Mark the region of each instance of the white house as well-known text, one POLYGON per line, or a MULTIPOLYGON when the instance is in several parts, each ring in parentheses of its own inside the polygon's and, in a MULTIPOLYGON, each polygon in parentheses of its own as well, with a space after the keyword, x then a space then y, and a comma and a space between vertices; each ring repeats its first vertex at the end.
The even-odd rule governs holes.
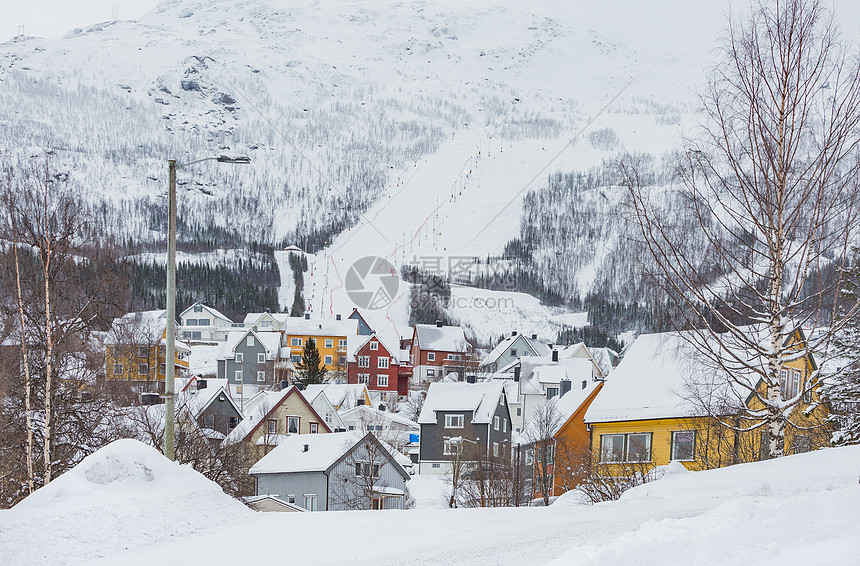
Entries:
POLYGON ((213 308, 198 302, 196 302, 179 314, 180 324, 178 336, 185 342, 222 342, 226 340, 227 334, 233 326, 232 320, 213 308))

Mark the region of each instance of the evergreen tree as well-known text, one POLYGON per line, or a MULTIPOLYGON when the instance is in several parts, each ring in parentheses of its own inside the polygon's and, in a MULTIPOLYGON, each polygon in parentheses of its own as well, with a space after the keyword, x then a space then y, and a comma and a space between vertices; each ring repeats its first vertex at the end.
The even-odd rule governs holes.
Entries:
MULTIPOLYGON (((838 356, 848 362, 843 370, 828 378, 824 391, 824 396, 830 403, 833 418, 836 429, 833 436, 833 443, 839 445, 860 444, 860 318, 853 316, 846 323, 842 331, 835 340, 838 356)), ((860 299, 860 249, 853 249, 854 260, 848 270, 847 284, 842 294, 843 304, 856 305, 860 299)), ((843 310, 843 317, 850 315, 843 310)))
POLYGON ((302 359, 297 365, 299 372, 299 380, 306 385, 323 383, 327 372, 326 368, 322 361, 314 339, 310 338, 304 344, 302 359))

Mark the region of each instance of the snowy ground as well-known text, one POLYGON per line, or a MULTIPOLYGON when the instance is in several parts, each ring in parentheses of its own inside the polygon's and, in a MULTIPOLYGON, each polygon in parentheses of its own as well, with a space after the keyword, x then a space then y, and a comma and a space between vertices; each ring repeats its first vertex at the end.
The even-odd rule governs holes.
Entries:
POLYGON ((297 564, 429 564, 686 565, 749 564, 782 566, 855 563, 860 547, 860 488, 860 447, 835 449, 706 472, 668 474, 657 482, 629 491, 620 501, 592 506, 579 505, 574 497, 563 497, 548 508, 526 508, 455 510, 431 508, 438 479, 420 477, 412 480, 419 502, 430 502, 413 511, 258 514, 243 508, 188 469, 164 461, 154 450, 128 440, 104 449, 12 510, 0 511, 0 552, 6 565, 53 564, 207 564, 268 563, 284 557, 297 564))

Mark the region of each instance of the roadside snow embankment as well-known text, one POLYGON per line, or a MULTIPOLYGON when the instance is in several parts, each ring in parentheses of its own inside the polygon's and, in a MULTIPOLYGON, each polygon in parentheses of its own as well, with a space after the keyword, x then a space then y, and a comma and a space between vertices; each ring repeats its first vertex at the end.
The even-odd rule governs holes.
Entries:
POLYGON ((220 487, 191 468, 169 461, 156 450, 135 440, 126 439, 114 442, 87 457, 76 467, 35 492, 10 510, 0 512, 0 550, 4 564, 59 564, 92 560, 119 551, 157 544, 162 540, 189 535, 242 519, 254 514, 247 507, 223 493, 220 487))

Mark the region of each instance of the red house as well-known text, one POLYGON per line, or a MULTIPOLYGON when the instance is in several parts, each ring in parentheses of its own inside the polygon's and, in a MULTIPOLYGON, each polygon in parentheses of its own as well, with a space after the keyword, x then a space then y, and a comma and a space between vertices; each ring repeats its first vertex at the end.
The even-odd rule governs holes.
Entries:
POLYGON ((396 396, 404 396, 408 394, 408 382, 411 375, 411 367, 406 363, 402 368, 399 359, 399 351, 390 350, 375 334, 370 334, 349 356, 347 362, 347 379, 349 384, 367 384, 369 390, 381 393, 388 403, 396 402, 396 396))
POLYGON ((423 324, 417 324, 414 328, 413 335, 410 341, 410 361, 414 369, 412 378, 414 383, 431 382, 438 381, 450 373, 456 373, 460 381, 466 380, 470 375, 476 373, 477 364, 472 353, 472 346, 467 342, 463 329, 455 326, 445 326, 440 320, 435 325, 423 324))

